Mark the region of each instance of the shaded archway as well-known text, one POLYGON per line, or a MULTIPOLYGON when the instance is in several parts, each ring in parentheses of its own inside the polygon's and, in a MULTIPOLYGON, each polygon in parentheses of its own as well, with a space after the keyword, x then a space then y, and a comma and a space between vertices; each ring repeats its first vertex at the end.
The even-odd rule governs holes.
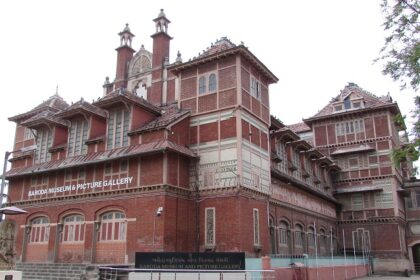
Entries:
POLYGON ((416 274, 420 274, 420 244, 417 244, 412 247, 412 252, 414 268, 416 274))

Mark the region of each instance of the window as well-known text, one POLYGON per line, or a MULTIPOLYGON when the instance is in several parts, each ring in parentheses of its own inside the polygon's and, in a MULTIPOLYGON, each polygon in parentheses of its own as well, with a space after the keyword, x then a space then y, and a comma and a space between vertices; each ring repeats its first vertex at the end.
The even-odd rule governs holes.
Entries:
POLYGON ((216 74, 212 73, 211 75, 210 73, 209 80, 209 88, 208 86, 209 92, 213 92, 216 91, 217 87, 217 83, 216 74))
POLYGON ((344 102, 344 107, 346 110, 351 108, 351 102, 349 97, 347 97, 345 98, 343 104, 344 102))
POLYGON ((215 208, 205 208, 205 245, 208 246, 215 246, 216 242, 215 241, 215 208))
POLYGON ((349 167, 350 169, 354 169, 359 167, 359 165, 358 158, 350 158, 348 159, 349 167))
POLYGON ((206 93, 206 78, 207 77, 203 76, 199 78, 199 94, 203 94, 206 93))
POLYGON ((29 140, 34 138, 34 133, 36 133, 32 130, 26 127, 23 129, 25 129, 24 132, 24 140, 29 140))
POLYGON ((351 200, 352 210, 361 210, 363 207, 363 203, 362 194, 358 193, 351 195, 351 200))
POLYGON ((212 93, 216 91, 217 91, 217 77, 215 73, 208 73, 210 74, 206 74, 199 77, 199 83, 198 87, 199 91, 199 94, 212 93))
POLYGON ((35 163, 39 163, 48 161, 51 159, 51 155, 48 150, 51 148, 52 144, 52 132, 48 129, 44 129, 37 130, 37 137, 36 141, 37 147, 35 157, 35 163))
POLYGON ((282 221, 279 225, 279 245, 283 245, 287 246, 288 244, 288 224, 286 222, 282 221))
POLYGON ((108 123, 108 127, 107 132, 108 130, 107 143, 107 149, 111 149, 121 147, 128 146, 128 136, 127 134, 129 126, 129 119, 130 115, 127 110, 117 110, 115 111, 111 111, 109 115, 108 123))
POLYGON ((61 242, 83 242, 84 240, 85 227, 84 218, 82 215, 70 215, 72 216, 68 216, 63 219, 63 230, 61 236, 61 242))
POLYGON ((251 77, 251 86, 250 84, 251 90, 250 88, 251 96, 252 96, 257 99, 260 99, 261 97, 261 84, 255 77, 251 77))
POLYGON ((85 143, 88 137, 88 122, 85 120, 80 120, 72 122, 71 128, 69 129, 68 146, 68 156, 73 156, 77 155, 86 154, 87 150, 87 146, 85 143))
POLYGON ((31 229, 29 239, 29 243, 47 243, 49 239, 49 222, 48 218, 44 217, 38 217, 40 218, 35 218, 31 223, 31 229))
POLYGON ((342 136, 347 134, 351 134, 355 133, 364 132, 364 123, 362 119, 358 119, 360 120, 356 120, 339 123, 336 124, 336 135, 338 136, 342 136))
POLYGON ((342 110, 342 105, 341 104, 339 105, 335 105, 334 107, 334 111, 337 111, 335 112, 340 111, 342 110))
POLYGON ((303 227, 300 225, 298 223, 295 227, 294 236, 294 240, 295 246, 299 247, 303 247, 303 227))
POLYGON ((420 208, 420 191, 416 191, 415 193, 416 197, 416 206, 420 208))
POLYGON ((315 247, 315 232, 313 227, 309 227, 308 230, 308 247, 315 247))
POLYGON ((405 199, 406 207, 409 208, 413 208, 413 205, 411 195, 407 197, 405 197, 405 199))
POLYGON ((254 245, 260 245, 260 240, 259 223, 259 210, 254 208, 253 211, 253 216, 254 234, 254 245))
POLYGON ((98 241, 120 241, 125 240, 126 236, 126 224, 125 215, 120 212, 109 212, 101 215, 101 221, 98 241))

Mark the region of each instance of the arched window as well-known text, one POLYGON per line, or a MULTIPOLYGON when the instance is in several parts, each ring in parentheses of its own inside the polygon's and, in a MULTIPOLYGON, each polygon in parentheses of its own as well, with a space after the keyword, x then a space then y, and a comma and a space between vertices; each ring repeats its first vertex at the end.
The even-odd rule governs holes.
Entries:
POLYGON ((114 212, 108 212, 102 215, 100 219, 101 221, 99 235, 98 241, 116 241, 121 240, 119 241, 125 240, 126 236, 126 222, 125 215, 120 212, 112 211, 114 212))
POLYGON ((308 247, 315 247, 315 232, 313 227, 309 227, 308 230, 308 247))
POLYGON ((294 238, 294 242, 295 246, 302 247, 303 247, 303 235, 304 233, 302 225, 298 224, 295 225, 294 238))
POLYGON ((29 239, 29 243, 47 243, 49 239, 49 229, 50 229, 49 225, 49 221, 47 217, 39 217, 34 219, 33 219, 31 223, 31 229, 29 239))
POLYGON ((279 245, 287 246, 289 244, 288 237, 288 228, 289 228, 287 223, 283 221, 279 223, 279 245))
POLYGON ((327 253, 326 249, 327 241, 327 237, 326 232, 325 230, 321 228, 319 232, 320 237, 319 240, 320 253, 321 255, 325 255, 327 253))
POLYGON ((217 87, 217 83, 216 74, 212 73, 214 74, 210 74, 209 79, 209 92, 213 92, 216 91, 217 87))
POLYGON ((76 214, 77 215, 72 215, 68 216, 63 219, 63 230, 61 236, 61 242, 83 242, 84 240, 85 227, 84 218, 82 215, 76 214))
POLYGON ((199 94, 207 93, 206 92, 206 78, 207 77, 203 76, 199 78, 199 94))

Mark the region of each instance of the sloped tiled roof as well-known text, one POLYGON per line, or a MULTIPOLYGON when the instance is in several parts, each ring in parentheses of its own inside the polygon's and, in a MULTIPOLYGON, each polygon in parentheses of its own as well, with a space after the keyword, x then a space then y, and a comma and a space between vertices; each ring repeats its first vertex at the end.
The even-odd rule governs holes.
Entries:
POLYGON ((136 128, 135 128, 129 132, 129 136, 130 135, 147 131, 154 130, 166 127, 177 120, 178 120, 187 115, 190 114, 190 110, 182 110, 178 108, 177 104, 173 104, 165 107, 162 107, 162 115, 157 118, 154 120, 140 127, 136 128))
POLYGON ((206 50, 199 54, 199 56, 182 63, 177 62, 169 66, 167 69, 176 73, 190 67, 195 66, 222 58, 227 56, 240 54, 245 58, 259 71, 265 76, 269 83, 274 83, 278 81, 278 78, 246 47, 242 44, 237 46, 225 37, 218 41, 206 50))
POLYGON ((55 115, 62 118, 67 118, 81 113, 85 114, 85 113, 89 114, 93 114, 102 117, 106 118, 106 111, 102 109, 87 102, 82 98, 82 99, 66 108, 60 112, 59 112, 55 115))
POLYGON ((105 108, 119 102, 127 102, 133 104, 135 104, 147 110, 156 114, 160 114, 161 112, 160 108, 157 107, 152 104, 143 98, 133 94, 127 90, 123 91, 121 90, 123 89, 118 89, 106 95, 93 103, 92 105, 105 108))
POLYGON ((186 147, 172 142, 168 140, 163 139, 161 140, 144 144, 139 144, 110 150, 71 157, 63 159, 36 164, 28 167, 14 168, 5 173, 7 178, 50 171, 98 163, 116 159, 129 157, 138 155, 151 154, 164 151, 171 151, 179 153, 189 157, 196 157, 195 153, 186 147))
POLYGON ((36 127, 45 124, 52 124, 56 125, 56 124, 64 126, 68 126, 67 122, 55 116, 55 113, 48 110, 46 110, 41 112, 36 115, 31 117, 23 122, 21 124, 27 127, 36 127))
POLYGON ((222 38, 211 44, 211 46, 206 49, 206 50, 199 54, 199 58, 207 56, 230 49, 236 47, 236 45, 230 41, 227 37, 222 37, 222 38))
POLYGON ((62 110, 68 107, 68 103, 63 100, 58 94, 55 94, 49 98, 45 101, 44 101, 40 104, 29 111, 9 118, 10 121, 18 121, 26 118, 31 117, 45 110, 48 110, 53 112, 57 112, 62 110))
POLYGON ((388 95, 379 97, 363 89, 356 84, 350 83, 342 90, 341 90, 340 94, 331 100, 328 105, 327 105, 316 114, 314 116, 304 120, 307 123, 313 120, 327 117, 335 115, 340 115, 345 114, 351 112, 361 111, 369 109, 386 108, 384 107, 394 108, 398 112, 399 112, 397 104, 392 102, 392 98, 388 95), (338 102, 343 101, 349 94, 354 94, 358 98, 363 99, 363 107, 357 108, 347 109, 349 110, 334 111, 334 105, 338 102))
POLYGON ((301 123, 291 124, 293 125, 287 125, 293 132, 298 133, 310 131, 311 129, 308 125, 303 122, 299 122, 301 123))

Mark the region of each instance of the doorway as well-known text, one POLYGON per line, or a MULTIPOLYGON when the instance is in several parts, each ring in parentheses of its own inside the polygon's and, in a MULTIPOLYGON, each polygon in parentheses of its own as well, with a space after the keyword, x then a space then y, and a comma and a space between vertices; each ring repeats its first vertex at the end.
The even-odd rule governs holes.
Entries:
POLYGON ((420 244, 416 244, 416 245, 412 247, 413 260, 415 272, 416 274, 420 274, 420 244))

